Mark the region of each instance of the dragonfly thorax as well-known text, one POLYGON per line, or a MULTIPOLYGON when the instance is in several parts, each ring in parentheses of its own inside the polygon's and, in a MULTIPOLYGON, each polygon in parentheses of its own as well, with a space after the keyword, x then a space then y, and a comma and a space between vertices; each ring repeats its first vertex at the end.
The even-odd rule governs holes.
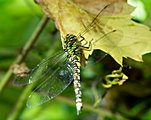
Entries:
POLYGON ((65 43, 64 48, 64 49, 67 53, 68 50, 77 51, 81 50, 79 49, 80 45, 80 41, 79 43, 78 40, 77 36, 76 36, 72 34, 67 34, 64 40, 64 45, 65 43))

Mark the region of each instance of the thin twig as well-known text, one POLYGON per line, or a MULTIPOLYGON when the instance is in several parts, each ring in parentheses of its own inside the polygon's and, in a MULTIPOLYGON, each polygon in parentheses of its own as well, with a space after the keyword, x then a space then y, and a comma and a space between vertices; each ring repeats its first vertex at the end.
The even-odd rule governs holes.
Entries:
POLYGON ((16 104, 11 113, 6 120, 14 120, 18 119, 18 117, 21 113, 22 109, 24 106, 27 100, 27 99, 29 96, 31 92, 35 86, 35 84, 30 84, 32 85, 29 85, 25 88, 20 97, 16 103, 16 104))
MULTIPOLYGON (((103 117, 109 116, 107 117, 113 117, 113 116, 118 120, 129 120, 125 118, 118 113, 113 113, 110 111, 104 108, 94 108, 93 105, 91 105, 86 103, 83 105, 84 109, 85 110, 97 113, 103 117)), ((75 106, 75 104, 74 100, 69 99, 71 98, 62 97, 64 96, 59 96, 57 97, 56 98, 56 99, 62 102, 64 102, 70 105, 75 106)))
MULTIPOLYGON (((23 61, 31 49, 34 45, 36 41, 37 41, 40 34, 46 25, 49 19, 45 16, 44 16, 39 24, 32 35, 27 42, 23 49, 21 53, 14 62, 14 64, 18 64, 22 62, 23 62, 23 61)), ((5 75, 4 76, 0 83, 0 94, 8 82, 12 74, 12 71, 10 67, 9 69, 5 75)))
MULTIPOLYGON (((40 35, 40 34, 45 27, 48 22, 49 19, 45 16, 44 16, 39 24, 35 30, 31 37, 28 41, 24 48, 23 49, 22 53, 19 56, 16 60, 15 63, 21 63, 27 55, 28 53, 31 49, 35 43, 38 39, 38 38, 40 35)), ((32 84, 32 85, 27 86, 24 90, 17 102, 13 110, 9 116, 8 116, 7 120, 16 120, 18 117, 22 109, 25 104, 27 97, 28 99, 29 94, 32 90, 35 85, 36 84, 32 84)), ((8 75, 6 74, 7 77, 3 80, 6 80, 5 84, 5 86, 7 81, 8 81, 12 74, 12 71, 10 70, 6 73, 10 73, 8 75)), ((4 89, 4 84, 3 87, 4 89)), ((1 89, 2 91, 2 88, 1 89)))
MULTIPOLYGON (((21 63, 25 58, 35 43, 38 39, 38 38, 48 22, 49 19, 45 16, 44 16, 39 24, 30 38, 23 49, 21 53, 15 61, 14 63, 21 63)), ((15 120, 18 116, 19 115, 21 110, 23 106, 24 104, 25 106, 25 102, 29 95, 29 94, 34 86, 34 84, 31 85, 26 87, 25 89, 18 100, 13 110, 10 115, 7 119, 10 120, 15 120)), ((6 84, 9 80, 10 76, 11 78, 12 72, 10 68, 9 70, 6 74, 3 80, 4 81, 2 85, 0 85, 0 91, 2 91, 2 90, 6 84)))

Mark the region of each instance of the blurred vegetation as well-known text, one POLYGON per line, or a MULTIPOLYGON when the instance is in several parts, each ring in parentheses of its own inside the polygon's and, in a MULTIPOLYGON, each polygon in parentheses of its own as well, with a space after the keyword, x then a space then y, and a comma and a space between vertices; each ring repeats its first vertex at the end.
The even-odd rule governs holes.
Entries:
MULTIPOLYGON (((24 120, 82 120, 103 120, 101 119, 110 120, 120 120, 124 119, 133 120, 151 120, 151 90, 150 86, 151 82, 151 54, 146 54, 143 58, 145 62, 141 63, 128 59, 124 60, 126 67, 124 67, 123 71, 129 78, 124 85, 120 86, 115 86, 108 90, 104 90, 99 82, 100 77, 102 81, 104 75, 111 73, 112 70, 120 68, 110 56, 105 57, 102 61, 96 63, 90 62, 86 67, 82 69, 81 78, 82 76, 82 85, 84 108, 82 114, 79 116, 76 115, 75 100, 73 86, 71 85, 60 95, 54 99, 40 106, 30 109, 25 106, 28 95, 31 91, 32 87, 17 87, 12 85, 12 81, 13 77, 10 78, 10 80, 4 88, 0 92, 0 120, 17 120, 15 119, 24 120), (103 100, 98 104, 96 110, 93 106, 97 99, 101 98, 106 92, 106 94, 103 100)), ((37 28, 44 15, 38 6, 33 1, 29 0, 0 0, 0 67, 0 85, 7 75, 8 70, 14 62, 25 46, 30 39, 34 32, 37 28)), ((59 33, 56 29, 54 23, 50 19, 42 31, 39 37, 30 50, 25 59, 24 62, 31 68, 40 62, 44 58, 53 55, 62 49, 59 33)), ((143 6, 143 10, 145 13, 144 18, 134 17, 135 21, 139 22, 148 26, 151 27, 151 0, 138 0, 143 6)), ((100 51, 96 51, 90 59, 101 59, 97 56, 104 54, 100 51)), ((131 0, 135 4, 136 0, 131 0)))

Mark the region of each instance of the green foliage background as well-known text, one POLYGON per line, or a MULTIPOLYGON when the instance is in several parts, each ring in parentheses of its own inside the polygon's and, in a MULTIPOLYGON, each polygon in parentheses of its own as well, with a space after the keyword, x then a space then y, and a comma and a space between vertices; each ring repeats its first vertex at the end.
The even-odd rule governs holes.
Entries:
MULTIPOLYGON (((19 54, 27 41, 30 37, 40 21, 43 15, 39 7, 33 1, 27 0, 0 0, 0 82, 2 81, 4 76, 9 68, 13 63, 15 59, 19 54)), ((57 98, 45 104, 32 109, 26 108, 25 103, 21 110, 16 117, 21 120, 61 120, 77 120, 81 119, 82 120, 86 119, 89 120, 102 119, 100 114, 94 110, 88 108, 87 106, 83 111, 83 113, 77 117, 74 102, 74 96, 73 87, 72 85, 63 92, 62 98, 57 98), (63 98, 67 98, 64 100, 63 98)), ((59 34, 55 27, 53 21, 49 21, 46 27, 41 34, 40 37, 30 52, 25 60, 29 67, 32 67, 41 61, 45 57, 53 55, 61 49, 61 43, 59 34)), ((17 103, 20 96, 25 88, 26 87, 19 87, 13 86, 11 82, 12 78, 5 88, 0 94, 0 120, 4 120, 6 119, 13 120, 12 114, 15 109, 13 109, 17 103)), ((139 88, 147 91, 143 97, 135 102, 134 100, 135 105, 131 106, 129 109, 122 105, 123 104, 119 105, 117 111, 130 119, 137 118, 144 120, 151 120, 151 109, 144 107, 151 101, 149 97, 150 97, 151 93, 149 86, 144 87, 138 85, 133 88, 141 87, 139 88)), ((95 64, 95 66, 87 66, 85 70, 82 73, 82 78, 83 96, 84 102, 89 103, 91 107, 94 101, 93 94, 91 87, 93 78, 98 74, 102 74, 102 75, 106 73, 106 69, 103 65, 95 64)), ((150 83, 151 75, 150 71, 151 61, 151 55, 149 54, 144 56, 144 63, 138 63, 131 60, 125 61, 134 68, 136 69, 135 72, 141 72, 141 83, 145 85, 145 82, 150 83)), ((151 0, 140 0, 144 6, 144 10, 146 13, 145 19, 141 22, 151 27, 151 0)), ((105 120, 114 120, 118 119, 113 117, 106 117, 105 120)), ((124 90, 131 93, 130 90, 136 90, 134 89, 126 89, 124 90)), ((111 66, 111 63, 107 63, 106 65, 111 66)), ((134 74, 135 78, 137 76, 134 74)), ((101 90, 98 92, 101 93, 101 90)), ((139 19, 136 20, 139 21, 139 19)))

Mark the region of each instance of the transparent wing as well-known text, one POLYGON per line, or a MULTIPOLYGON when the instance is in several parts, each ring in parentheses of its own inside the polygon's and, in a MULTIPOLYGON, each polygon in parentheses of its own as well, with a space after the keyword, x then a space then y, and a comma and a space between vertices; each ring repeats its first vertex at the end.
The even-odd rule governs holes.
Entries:
POLYGON ((31 108, 37 106, 46 102, 60 94, 72 81, 73 79, 73 75, 72 68, 70 64, 70 62, 69 64, 67 59, 66 61, 65 61, 55 69, 54 70, 52 74, 34 90, 29 97, 28 101, 27 102, 27 107, 31 108))
MULTIPOLYGON (((93 49, 97 50, 101 50, 104 52, 99 52, 99 55, 97 52, 94 56, 93 54, 93 62, 95 61, 95 63, 97 63, 103 60, 107 55, 111 55, 113 58, 118 56, 116 56, 116 53, 119 54, 119 50, 118 49, 121 43, 119 42, 122 40, 123 36, 123 32, 120 30, 114 30, 107 33, 101 35, 103 36, 100 36, 97 40, 93 40, 91 41, 93 48, 93 49)), ((89 61, 90 64, 92 61, 89 61)), ((94 50, 93 52, 95 52, 94 50)))
POLYGON ((98 28, 99 26, 99 30, 100 29, 104 28, 102 27, 106 25, 109 19, 105 19, 105 20, 98 17, 101 16, 112 16, 113 12, 114 14, 115 4, 113 3, 111 4, 109 4, 104 7, 104 8, 100 10, 98 14, 91 20, 90 24, 86 25, 85 21, 84 23, 83 21, 82 23, 85 28, 85 30, 80 33, 81 35, 82 36, 83 36, 87 33, 93 29, 95 30, 97 26, 98 28))
MULTIPOLYGON (((100 11, 94 18, 90 24, 89 23, 87 27, 85 27, 85 29, 86 30, 79 35, 84 36, 85 40, 91 42, 93 47, 96 49, 100 49, 104 51, 105 52, 110 54, 117 46, 119 42, 120 42, 123 37, 123 32, 119 30, 116 30, 107 24, 113 14, 114 14, 115 10, 115 3, 110 3, 112 4, 107 5, 101 10, 100 11), (89 36, 86 35, 89 34, 89 36), (106 16, 105 18, 103 17, 106 16)), ((83 23, 83 25, 86 26, 87 23, 83 23)))
POLYGON ((120 42, 122 40, 123 36, 123 32, 120 30, 113 30, 111 31, 107 33, 106 33, 96 40, 94 40, 92 41, 92 45, 96 46, 95 47, 95 49, 100 49, 109 54, 111 54, 113 52, 117 52, 119 51, 115 51, 113 50, 117 50, 120 42))
POLYGON ((46 59, 42 60, 42 62, 36 66, 36 67, 32 69, 24 76, 14 76, 13 83, 14 85, 21 86, 28 84, 30 84, 41 79, 42 78, 44 79, 45 77, 45 79, 51 75, 56 67, 57 67, 63 62, 67 59, 66 55, 64 51, 59 52, 58 54, 56 54, 53 56, 46 59))

